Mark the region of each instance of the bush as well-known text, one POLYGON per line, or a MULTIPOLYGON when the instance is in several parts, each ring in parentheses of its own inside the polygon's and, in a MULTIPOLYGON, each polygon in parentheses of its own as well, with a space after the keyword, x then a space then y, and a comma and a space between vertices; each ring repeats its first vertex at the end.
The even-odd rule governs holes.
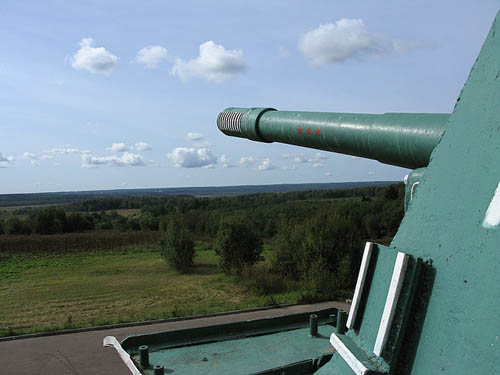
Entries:
POLYGON ((240 277, 240 282, 250 290, 259 295, 264 296, 282 293, 288 290, 293 283, 280 275, 271 272, 268 266, 262 263, 243 268, 240 277))
POLYGON ((12 216, 7 219, 7 220, 5 224, 5 232, 8 234, 23 235, 27 234, 31 234, 33 231, 31 225, 26 221, 28 220, 22 220, 18 217, 16 216, 12 216))
POLYGON ((261 239, 257 237, 253 229, 248 223, 245 217, 241 216, 232 216, 221 219, 214 246, 216 252, 220 257, 219 264, 222 270, 227 273, 234 271, 239 274, 244 266, 256 263, 260 258, 263 248, 263 244, 261 239))
POLYGON ((302 224, 282 226, 280 230, 272 260, 272 271, 289 279, 299 281, 306 288, 317 293, 329 293, 339 289, 351 288, 354 280, 353 273, 353 268, 357 267, 361 241, 357 232, 355 220, 348 214, 343 215, 326 211, 320 211, 311 218, 304 220, 302 224))
POLYGON ((185 227, 177 220, 172 220, 168 225, 166 234, 160 243, 160 247, 161 255, 171 267, 178 271, 185 272, 189 267, 193 265, 193 258, 195 253, 193 241, 190 239, 189 234, 185 227))

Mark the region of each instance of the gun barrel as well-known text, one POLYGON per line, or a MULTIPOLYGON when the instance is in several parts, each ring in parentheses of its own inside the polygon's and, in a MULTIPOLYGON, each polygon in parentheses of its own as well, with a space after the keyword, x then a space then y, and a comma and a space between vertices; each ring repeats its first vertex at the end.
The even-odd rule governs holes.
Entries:
POLYGON ((374 159, 384 163, 413 169, 428 166, 432 151, 441 139, 450 115, 446 114, 406 113, 364 114, 313 112, 279 111, 272 108, 244 108, 230 107, 221 112, 217 119, 217 126, 224 134, 262 142, 277 142, 374 159))

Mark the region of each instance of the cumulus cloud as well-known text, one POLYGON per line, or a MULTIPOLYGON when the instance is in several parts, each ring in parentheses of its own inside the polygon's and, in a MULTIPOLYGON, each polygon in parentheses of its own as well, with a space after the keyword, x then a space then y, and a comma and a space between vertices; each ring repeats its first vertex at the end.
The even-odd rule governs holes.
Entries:
POLYGON ((313 160, 315 160, 319 161, 320 160, 324 160, 328 159, 328 156, 319 152, 314 155, 313 160))
POLYGON ((36 159, 36 155, 34 153, 28 152, 26 152, 22 154, 21 159, 29 160, 36 159))
POLYGON ((53 155, 49 155, 46 154, 42 155, 40 157, 41 160, 48 160, 53 159, 53 155))
POLYGON ((154 68, 158 66, 162 61, 166 60, 167 56, 167 49, 161 46, 148 46, 142 49, 137 53, 136 61, 143 64, 149 68, 154 68))
POLYGON ((319 162, 328 158, 327 156, 321 153, 317 153, 313 156, 307 156, 303 154, 281 154, 282 158, 290 160, 295 163, 315 163, 319 162))
POLYGON ((186 137, 188 140, 193 141, 199 141, 204 139, 204 136, 200 133, 193 132, 189 132, 186 137))
POLYGON ((132 151, 138 151, 140 152, 150 150, 152 149, 151 145, 145 142, 138 142, 134 144, 136 145, 129 146, 122 142, 118 142, 120 143, 112 143, 112 145, 111 146, 106 148, 106 150, 117 153, 121 152, 132 151))
POLYGON ((172 152, 167 155, 169 159, 173 162, 175 167, 180 168, 194 168, 212 166, 210 165, 216 164, 217 160, 209 148, 196 148, 176 147, 172 152))
POLYGON ((269 158, 266 158, 258 165, 257 169, 261 171, 264 171, 276 169, 276 168, 271 162, 269 158))
POLYGON ((129 150, 129 147, 125 145, 126 144, 121 142, 119 143, 114 143, 109 147, 106 148, 106 150, 113 152, 124 152, 129 150))
POLYGON ((124 152, 121 156, 112 155, 104 156, 94 156, 90 153, 82 154, 82 167, 87 168, 97 167, 102 166, 114 166, 118 167, 135 166, 145 166, 146 162, 142 155, 132 153, 128 152, 124 152))
POLYGON ((71 60, 73 68, 86 70, 92 73, 110 74, 114 69, 119 59, 119 58, 108 51, 103 47, 93 47, 94 42, 92 38, 85 38, 80 41, 80 48, 73 56, 71 60))
POLYGON ((322 163, 315 163, 311 166, 314 168, 321 168, 325 165, 322 163))
POLYGON ((228 157, 224 154, 219 159, 219 163, 222 168, 231 168, 235 167, 235 165, 231 163, 228 157))
POLYGON ((35 166, 39 164, 39 163, 35 154, 30 152, 25 152, 21 155, 20 159, 27 160, 29 160, 33 166, 35 166))
POLYGON ((12 156, 3 155, 0 151, 0 168, 5 168, 13 164, 15 160, 16 159, 12 156))
POLYGON ((239 161, 239 165, 242 167, 249 167, 254 164, 255 160, 252 156, 247 156, 249 157, 241 157, 239 161))
POLYGON ((201 78, 209 81, 222 82, 233 78, 239 73, 243 72, 245 68, 243 53, 241 50, 227 50, 221 45, 219 45, 212 41, 208 41, 200 45, 200 55, 196 58, 186 62, 181 59, 177 59, 175 64, 170 73, 178 76, 185 81, 194 78, 201 78))
POLYGON ((149 144, 145 142, 137 142, 133 147, 134 150, 139 151, 145 151, 152 150, 152 146, 149 144))
POLYGON ((329 63, 340 63, 350 59, 356 58, 361 59, 372 55, 376 55, 394 51, 393 42, 376 33, 369 31, 361 19, 352 19, 342 18, 334 23, 322 24, 317 28, 306 33, 302 37, 299 41, 299 51, 309 60, 311 64, 317 66, 329 63))

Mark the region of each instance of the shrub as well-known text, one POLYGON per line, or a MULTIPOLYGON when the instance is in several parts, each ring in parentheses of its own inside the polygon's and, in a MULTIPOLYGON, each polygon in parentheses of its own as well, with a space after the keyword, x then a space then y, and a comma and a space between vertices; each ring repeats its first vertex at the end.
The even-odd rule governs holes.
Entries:
POLYGON ((31 234, 33 231, 31 226, 26 220, 22 220, 18 217, 16 216, 12 216, 7 219, 5 226, 6 227, 5 232, 8 234, 14 234, 18 235, 31 234))
POLYGON ((260 258, 263 248, 263 244, 261 239, 257 237, 253 229, 248 223, 244 216, 229 216, 221 219, 214 246, 216 252, 220 257, 219 264, 222 270, 227 273, 234 271, 239 274, 244 266, 256 263, 260 258))
POLYGON ((166 234, 160 243, 160 247, 161 255, 171 267, 178 271, 185 272, 189 267, 193 265, 194 249, 194 242, 190 239, 188 230, 177 220, 172 220, 168 226, 166 234))
POLYGON ((278 274, 293 280, 300 281, 304 287, 316 293, 324 293, 351 287, 354 279, 352 275, 361 245, 354 220, 350 215, 320 211, 311 218, 304 220, 302 224, 282 226, 277 239, 275 252, 272 259, 272 270, 278 274))

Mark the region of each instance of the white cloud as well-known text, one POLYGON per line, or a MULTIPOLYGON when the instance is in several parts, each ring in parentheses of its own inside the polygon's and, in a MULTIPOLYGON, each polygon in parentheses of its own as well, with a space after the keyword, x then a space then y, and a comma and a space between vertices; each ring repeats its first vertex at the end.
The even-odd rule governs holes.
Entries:
POLYGON ((3 155, 0 151, 0 168, 5 168, 13 164, 15 160, 16 159, 12 156, 3 155))
POLYGON ((216 163, 218 161, 212 153, 210 149, 206 148, 196 148, 176 147, 172 152, 167 155, 169 159, 171 159, 175 167, 180 168, 193 168, 209 166, 216 163))
POLYGON ((134 150, 139 151, 145 151, 152 150, 152 146, 149 144, 145 142, 137 142, 133 147, 134 150))
POLYGON ((308 159, 303 156, 305 155, 298 155, 294 157, 293 160, 294 163, 307 163, 308 161, 308 159))
POLYGON ((325 175, 326 176, 330 176, 333 174, 330 172, 325 172, 324 176, 325 175))
POLYGON ((247 156, 249 157, 241 157, 239 161, 239 165, 242 167, 248 167, 254 164, 255 160, 252 156, 247 156))
POLYGON ((55 147, 50 150, 46 150, 45 152, 53 154, 66 154, 85 153, 89 153, 89 151, 80 150, 80 149, 72 147, 73 146, 64 146, 60 147, 55 147))
POLYGON ((322 163, 315 163, 311 166, 314 168, 321 168, 325 165, 322 163))
POLYGON ((194 132, 189 132, 186 137, 188 140, 193 141, 199 141, 204 139, 204 138, 203 134, 194 132))
POLYGON ((220 164, 222 168, 231 168, 235 167, 235 165, 231 163, 228 157, 224 154, 219 159, 219 164, 220 164))
POLYGON ((76 69, 84 69, 92 73, 97 73, 110 74, 114 69, 119 59, 119 58, 108 51, 103 47, 93 47, 94 42, 92 38, 85 38, 80 41, 80 48, 73 56, 72 61, 72 67, 76 69))
POLYGON ((136 145, 131 146, 127 146, 125 143, 121 142, 117 143, 112 143, 112 145, 105 150, 117 153, 129 151, 138 151, 140 152, 150 150, 152 149, 151 145, 145 142, 138 142, 134 144, 136 145))
POLYGON ((276 169, 276 168, 271 162, 269 158, 266 158, 258 165, 257 169, 263 171, 276 169))
POLYGON ((318 152, 310 159, 308 160, 311 162, 319 161, 328 159, 328 156, 324 154, 318 152))
POLYGON ((325 154, 319 153, 317 153, 313 156, 307 156, 303 154, 282 154, 281 157, 285 159, 288 159, 295 163, 315 163, 319 162, 328 158, 325 154))
POLYGON ((329 63, 338 63, 354 58, 360 58, 383 53, 392 52, 393 48, 390 41, 378 34, 368 30, 362 19, 352 19, 342 18, 334 23, 324 24, 315 29, 310 31, 303 35, 299 42, 299 50, 312 64, 317 66, 329 63))
POLYGON ((154 68, 158 66, 158 64, 167 59, 167 49, 161 46, 148 46, 142 49, 137 53, 136 61, 143 64, 149 68, 154 68))
POLYGON ((30 152, 25 152, 21 155, 20 159, 27 160, 29 160, 33 166, 35 166, 39 164, 39 163, 35 154, 30 152))
POLYGON ((119 167, 132 166, 145 166, 146 162, 142 155, 132 153, 128 152, 124 152, 121 156, 111 155, 98 157, 91 154, 82 154, 82 167, 89 168, 108 165, 113 166, 119 167))
POLYGON ((36 155, 34 153, 28 152, 24 152, 21 157, 21 159, 27 160, 36 159, 36 155))
POLYGON ((185 81, 194 78, 201 78, 209 81, 222 82, 234 78, 239 73, 243 72, 245 68, 243 53, 241 50, 227 50, 221 45, 219 45, 212 41, 208 41, 200 45, 200 55, 196 58, 186 62, 178 58, 170 73, 178 76, 185 81))
POLYGON ((129 147, 124 144, 126 143, 121 142, 119 143, 114 143, 109 147, 106 148, 106 150, 113 152, 124 152, 129 150, 129 147))
POLYGON ((46 154, 42 155, 40 157, 41 160, 46 160, 53 159, 53 155, 49 155, 46 154))

